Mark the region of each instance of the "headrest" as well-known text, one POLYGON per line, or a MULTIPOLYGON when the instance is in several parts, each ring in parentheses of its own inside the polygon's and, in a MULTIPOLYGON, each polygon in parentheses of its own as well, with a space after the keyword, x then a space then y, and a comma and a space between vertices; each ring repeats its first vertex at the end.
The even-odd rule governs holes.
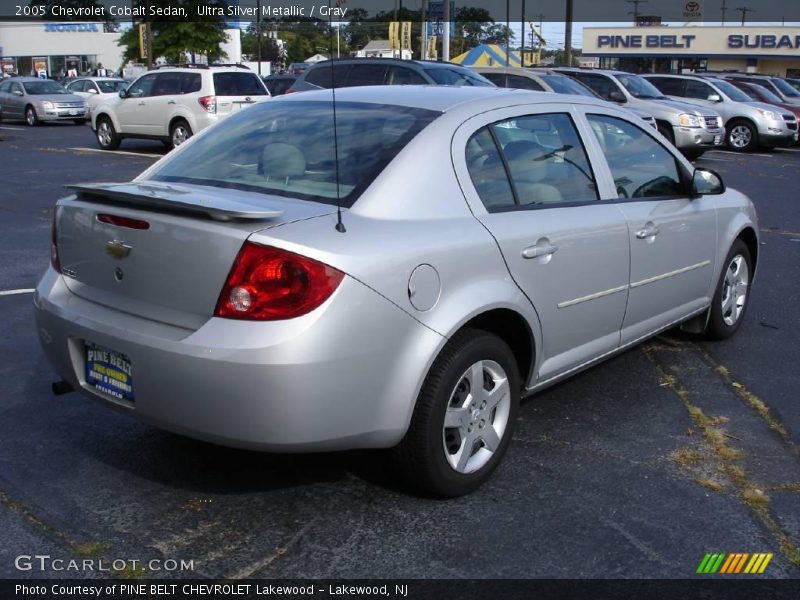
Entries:
POLYGON ((266 145, 262 153, 261 169, 264 175, 269 177, 282 178, 301 176, 305 174, 306 164, 305 158, 303 154, 296 146, 289 144, 277 142, 266 145))

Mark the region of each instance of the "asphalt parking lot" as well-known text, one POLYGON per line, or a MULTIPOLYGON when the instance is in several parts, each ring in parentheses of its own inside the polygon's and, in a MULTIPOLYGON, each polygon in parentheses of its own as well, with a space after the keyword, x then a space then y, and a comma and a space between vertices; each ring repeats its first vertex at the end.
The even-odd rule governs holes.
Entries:
POLYGON ((30 129, 15 123, 0 123, 0 315, 0 577, 93 577, 97 572, 20 571, 14 564, 19 555, 49 554, 53 557, 193 561, 194 571, 124 571, 123 576, 172 577, 599 578, 692 578, 706 552, 769 552, 775 555, 762 577, 800 577, 800 405, 798 398, 800 271, 800 148, 744 155, 714 150, 697 163, 719 171, 727 185, 747 193, 758 207, 762 237, 760 263, 746 319, 738 334, 727 342, 709 343, 676 333, 665 334, 524 402, 513 445, 491 482, 469 497, 446 501, 415 497, 393 480, 380 453, 359 452, 317 455, 273 455, 227 449, 159 431, 76 394, 54 397, 49 388, 55 377, 40 350, 33 323, 30 292, 48 263, 52 206, 69 182, 130 180, 165 152, 160 143, 124 141, 118 153, 99 152, 89 127, 53 125, 30 129))

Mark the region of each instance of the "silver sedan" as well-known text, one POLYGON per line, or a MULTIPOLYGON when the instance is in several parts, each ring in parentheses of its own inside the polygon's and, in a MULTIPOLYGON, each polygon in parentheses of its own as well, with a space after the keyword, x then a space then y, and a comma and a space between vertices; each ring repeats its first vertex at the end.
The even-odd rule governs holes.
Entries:
POLYGON ((5 80, 0 83, 0 108, 3 118, 7 120, 16 119, 23 120, 30 126, 34 126, 44 121, 62 121, 69 120, 79 124, 85 123, 88 117, 87 106, 83 98, 70 93, 60 84, 55 81, 30 77, 18 77, 5 80))
POLYGON ((509 446, 521 396, 532 394, 675 325, 718 340, 732 335, 743 321, 758 256, 758 229, 753 204, 710 171, 694 168, 663 137, 629 112, 589 98, 503 89, 396 86, 337 89, 335 114, 330 90, 291 95, 253 106, 202 132, 129 183, 72 185, 72 194, 58 201, 52 231, 51 265, 38 285, 34 299, 39 339, 59 378, 53 389, 60 393, 74 389, 160 427, 220 444, 272 451, 392 448, 402 472, 420 489, 449 497, 470 492, 487 479, 509 446))

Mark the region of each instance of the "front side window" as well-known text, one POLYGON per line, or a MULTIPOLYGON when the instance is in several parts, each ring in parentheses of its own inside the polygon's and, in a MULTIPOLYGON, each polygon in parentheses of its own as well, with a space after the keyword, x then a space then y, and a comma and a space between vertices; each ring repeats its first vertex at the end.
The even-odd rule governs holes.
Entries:
POLYGON ((99 88, 100 93, 116 93, 121 90, 126 88, 127 84, 124 80, 101 80, 96 82, 96 84, 99 88))
POLYGON ((423 85, 427 83, 424 78, 413 70, 405 67, 389 66, 388 83, 391 85, 423 85))
POLYGON ((333 114, 330 102, 293 100, 258 103, 225 119, 205 134, 202 144, 193 144, 158 169, 151 178, 157 181, 177 182, 251 191, 350 207, 361 193, 418 132, 439 116, 440 112, 397 106, 337 101, 336 112, 338 159, 334 149, 333 114))
POLYGON ((423 69, 433 80, 437 85, 469 86, 494 87, 494 84, 480 75, 473 73, 465 68, 445 67, 433 67, 423 69))
POLYGON ((633 97, 641 99, 654 99, 659 98, 663 95, 658 89, 645 79, 637 75, 629 74, 617 74, 616 77, 633 97))
POLYGON ((666 95, 682 97, 685 95, 685 80, 681 79, 661 77, 662 78, 649 78, 648 80, 661 92, 666 95))
POLYGON ((467 146, 467 165, 474 185, 488 211, 511 207, 532 207, 597 201, 597 186, 583 146, 571 118, 566 114, 529 115, 494 123, 473 136, 467 146), (505 190, 510 183, 511 199, 505 190), (490 138, 495 144, 489 144, 490 138))
POLYGON ((694 99, 707 100, 710 96, 716 92, 707 84, 701 81, 687 80, 686 85, 686 97, 694 99))
POLYGON ((588 115, 589 122, 601 146, 614 180, 619 198, 638 198, 684 196, 685 194, 675 157, 657 141, 643 130, 625 120, 609 116, 607 115, 588 115))
POLYGON ((614 82, 608 77, 601 75, 579 73, 571 74, 580 82, 587 86, 605 100, 610 100, 613 92, 622 95, 622 93, 614 82))

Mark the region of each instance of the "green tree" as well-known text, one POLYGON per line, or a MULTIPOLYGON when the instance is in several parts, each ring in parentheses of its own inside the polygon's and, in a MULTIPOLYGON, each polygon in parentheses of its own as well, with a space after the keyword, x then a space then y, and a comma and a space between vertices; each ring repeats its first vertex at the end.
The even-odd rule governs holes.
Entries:
MULTIPOLYGON (((209 6, 225 7, 228 3, 224 0, 158 0, 159 7, 183 7, 187 15, 191 15, 191 21, 181 17, 150 22, 153 39, 153 58, 164 57, 169 62, 182 62, 185 55, 204 54, 212 62, 225 57, 219 46, 226 41, 225 25, 222 17, 214 16, 197 17, 197 7, 201 4, 209 6)), ((133 60, 140 61, 138 28, 134 27, 124 32, 119 41, 119 45, 124 46, 123 63, 133 60)), ((135 0, 135 6, 150 6, 151 0, 135 0)), ((150 21, 146 16, 144 21, 150 21)))

